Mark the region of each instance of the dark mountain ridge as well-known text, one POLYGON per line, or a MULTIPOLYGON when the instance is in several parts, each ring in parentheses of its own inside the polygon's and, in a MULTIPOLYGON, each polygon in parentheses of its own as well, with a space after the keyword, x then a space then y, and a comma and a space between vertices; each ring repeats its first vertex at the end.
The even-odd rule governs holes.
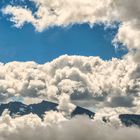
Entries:
POLYGON ((118 116, 120 117, 119 118, 124 125, 130 127, 128 126, 133 126, 134 125, 140 127, 140 115, 136 114, 122 114, 118 116))
MULTIPOLYGON (((58 111, 57 107, 58 105, 59 104, 55 103, 47 101, 43 101, 40 103, 27 105, 20 102, 10 102, 6 104, 0 104, 0 117, 5 109, 7 109, 9 112, 10 116, 14 117, 16 115, 22 115, 20 116, 26 115, 32 113, 38 115, 42 120, 45 113, 45 112, 53 110, 54 111, 58 111)), ((133 125, 140 127, 140 115, 132 114, 122 114, 118 116, 120 117, 119 118, 124 125, 129 127, 133 125)), ((77 106, 76 106, 75 110, 71 113, 71 117, 75 116, 76 115, 84 115, 84 114, 92 118, 94 117, 95 113, 87 109, 77 106)), ((107 123, 109 120, 104 117, 103 116, 103 121, 107 123)))
MULTIPOLYGON (((10 116, 12 116, 12 117, 16 115, 26 115, 32 113, 37 115, 41 118, 43 119, 43 114, 44 116, 45 112, 53 110, 54 111, 58 111, 57 106, 59 105, 57 104, 52 102, 46 101, 42 101, 42 102, 37 104, 33 104, 27 105, 20 102, 10 102, 6 104, 1 104, 0 107, 0 115, 2 115, 3 111, 6 109, 10 110, 9 111, 10 116)), ((75 109, 71 114, 72 117, 76 115, 80 115, 83 114, 88 115, 91 119, 95 114, 95 113, 81 107, 77 106, 76 107, 75 109)))

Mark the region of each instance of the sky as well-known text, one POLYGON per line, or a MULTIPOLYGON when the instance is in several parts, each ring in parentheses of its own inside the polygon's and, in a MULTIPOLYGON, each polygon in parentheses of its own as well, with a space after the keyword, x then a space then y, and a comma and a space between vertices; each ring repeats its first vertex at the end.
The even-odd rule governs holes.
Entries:
POLYGON ((140 0, 0 0, 0 63, 0 91, 0 103, 6 103, 12 101, 20 101, 26 104, 40 103, 43 99, 58 103, 57 112, 53 111, 46 112, 43 122, 36 114, 31 114, 24 116, 15 116, 14 120, 10 115, 6 109, 0 117, 0 140, 25 140, 32 139, 36 140, 40 139, 45 140, 66 140, 64 139, 73 140, 133 140, 131 139, 139 140, 140 129, 135 127, 125 127, 119 119, 119 114, 140 114, 140 0), (77 105, 96 111, 95 118, 91 119, 83 115, 71 118, 71 114, 77 105), (107 123, 103 122, 103 118, 107 119, 107 123))
MULTIPOLYGON (((119 25, 113 28, 113 27, 106 28, 103 24, 98 25, 98 24, 95 25, 91 28, 87 23, 70 25, 66 27, 61 27, 53 26, 55 27, 50 27, 41 32, 37 32, 34 27, 30 24, 26 24, 22 27, 20 29, 15 27, 13 23, 7 19, 10 17, 6 15, 4 15, 1 11, 0 16, 0 32, 1 30, 0 39, 0 62, 6 63, 12 61, 34 61, 38 63, 44 63, 52 60, 62 55, 66 54, 71 55, 94 56, 98 56, 105 60, 111 59, 113 57, 120 58, 125 54, 127 53, 127 49, 126 49, 119 47, 122 49, 117 49, 113 46, 112 41, 116 34, 117 34, 118 28, 119 25)), ((1 7, 4 7, 8 2, 7 3, 3 1, 3 3, 1 7)), ((27 4, 30 6, 31 8, 31 4, 27 4)))
MULTIPOLYGON (((0 83, 1 86, 0 91, 0 102, 6 102, 12 99, 17 100, 21 99, 25 102, 31 103, 45 99, 60 102, 62 108, 64 107, 62 102, 66 100, 68 102, 66 106, 71 107, 71 102, 77 105, 90 108, 94 107, 93 109, 105 107, 115 108, 122 107, 139 107, 139 86, 139 71, 140 47, 139 35, 140 37, 139 26, 139 14, 138 0, 135 0, 135 3, 128 3, 127 0, 123 1, 106 0, 102 1, 89 0, 85 1, 81 0, 76 0, 71 2, 67 0, 22 0, 2 0, 0 4, 0 58, 1 66, 0 83), (132 95, 130 95, 134 92, 138 93, 132 95)), ((135 111, 139 112, 138 110, 134 109, 135 111)))
POLYGON ((139 107, 139 88, 140 90, 139 75, 140 43, 139 38, 140 34, 139 7, 139 1, 135 0, 135 4, 126 0, 122 1, 106 0, 86 0, 88 1, 78 0, 71 1, 67 0, 24 0, 20 1, 16 0, 2 0, 0 7, 0 60, 1 64, 0 83, 0 102, 6 102, 12 99, 21 99, 30 103, 35 100, 45 99, 59 102, 62 108, 66 106, 71 109, 73 103, 85 107, 95 107, 99 109, 103 107, 117 108, 121 107, 131 112, 140 112, 136 109, 139 107), (128 107, 133 108, 133 111, 128 109, 128 107))

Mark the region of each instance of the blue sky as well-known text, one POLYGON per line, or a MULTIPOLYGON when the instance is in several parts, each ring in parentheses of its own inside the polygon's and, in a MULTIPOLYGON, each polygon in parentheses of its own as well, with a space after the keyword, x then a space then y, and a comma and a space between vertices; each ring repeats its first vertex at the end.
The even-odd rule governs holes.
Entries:
POLYGON ((123 50, 117 50, 117 52, 111 42, 115 35, 116 35, 118 28, 112 28, 104 29, 104 25, 96 25, 92 28, 87 24, 75 25, 63 28, 61 27, 55 27, 49 28, 42 32, 36 32, 33 26, 29 24, 24 25, 23 28, 18 29, 18 28, 13 27, 13 24, 9 21, 7 19, 8 17, 1 14, 0 17, 0 32, 1 30, 0 37, 0 61, 6 63, 12 61, 34 61, 38 63, 44 63, 65 54, 72 55, 94 56, 98 56, 105 60, 111 59, 113 57, 121 58, 127 51, 122 49, 123 50))

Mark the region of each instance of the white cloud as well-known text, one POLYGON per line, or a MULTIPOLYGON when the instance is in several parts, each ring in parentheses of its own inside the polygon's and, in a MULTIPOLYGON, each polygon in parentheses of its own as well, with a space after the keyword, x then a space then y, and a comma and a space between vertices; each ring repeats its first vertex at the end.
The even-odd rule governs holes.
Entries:
POLYGON ((59 98, 59 103, 58 107, 57 107, 59 111, 64 112, 64 115, 69 115, 73 112, 76 107, 75 105, 70 102, 70 98, 67 94, 63 93, 62 94, 59 98))
POLYGON ((9 5, 10 6, 5 7, 7 8, 2 11, 6 14, 13 14, 14 12, 14 16, 10 19, 12 22, 15 22, 15 26, 19 28, 20 27, 21 27, 27 22, 34 23, 34 26, 36 26, 35 22, 36 23, 34 16, 33 16, 31 11, 28 9, 23 8, 19 6, 17 7, 13 7, 9 5))
POLYGON ((9 20, 14 21, 16 26, 23 25, 25 21, 26 22, 32 23, 38 31, 42 31, 44 29, 49 27, 50 26, 66 26, 70 24, 88 22, 92 24, 95 22, 100 20, 105 21, 108 12, 107 9, 109 1, 102 1, 96 0, 97 1, 89 0, 85 1, 79 0, 75 0, 70 1, 68 0, 41 0, 35 1, 37 0, 32 0, 36 5, 38 8, 37 12, 33 13, 35 14, 30 14, 32 13, 30 9, 14 6, 10 6, 10 5, 3 9, 3 13, 6 14, 10 14, 14 16, 9 20), (106 6, 104 5, 105 3, 106 2, 106 6))
POLYGON ((140 86, 139 65, 134 63, 132 60, 124 59, 123 60, 117 59, 113 59, 109 61, 104 61, 97 57, 71 56, 64 55, 48 63, 44 64, 37 64, 34 62, 12 62, 5 64, 0 64, 0 101, 5 102, 10 100, 14 98, 22 98, 25 102, 32 103, 33 101, 38 102, 41 100, 51 100, 55 101, 59 103, 59 109, 67 113, 71 112, 74 108, 73 102, 84 107, 86 104, 86 107, 93 107, 99 109, 103 107, 109 107, 114 108, 123 107, 127 109, 129 113, 130 108, 138 108, 132 113, 138 112, 140 103, 139 101, 140 97, 140 86))
POLYGON ((13 119, 5 112, 1 118, 0 116, 0 139, 3 140, 32 140, 30 139, 39 140, 37 139, 46 140, 67 140, 94 140, 124 140, 133 140, 131 139, 139 140, 139 134, 140 130, 138 128, 132 127, 131 128, 125 127, 116 127, 105 124, 99 121, 95 121, 91 120, 85 116, 81 116, 70 119, 65 119, 61 113, 51 111, 46 114, 44 121, 41 121, 41 119, 35 115, 32 114, 20 117, 15 117, 17 118, 13 119))

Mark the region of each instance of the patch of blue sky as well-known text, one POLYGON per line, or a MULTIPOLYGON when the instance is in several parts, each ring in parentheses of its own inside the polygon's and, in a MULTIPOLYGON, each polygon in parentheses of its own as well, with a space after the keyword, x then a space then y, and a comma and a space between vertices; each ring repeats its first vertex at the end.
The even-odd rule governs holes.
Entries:
POLYGON ((10 16, 6 16, 0 15, 0 32, 1 30, 0 39, 0 61, 6 63, 12 61, 34 61, 38 63, 44 63, 52 60, 62 55, 66 54, 71 55, 94 56, 98 56, 105 60, 109 60, 113 57, 118 58, 120 58, 127 53, 127 49, 123 49, 125 48, 120 44, 119 45, 119 49, 117 49, 113 46, 112 41, 116 34, 117 34, 118 28, 119 25, 117 25, 113 28, 105 28, 105 26, 100 24, 101 25, 95 24, 92 29, 88 24, 82 24, 80 25, 76 24, 72 26, 64 27, 52 27, 47 29, 42 32, 36 32, 34 28, 31 24, 25 24, 22 28, 18 29, 14 27, 13 28, 13 23, 12 23, 6 19, 10 16))

